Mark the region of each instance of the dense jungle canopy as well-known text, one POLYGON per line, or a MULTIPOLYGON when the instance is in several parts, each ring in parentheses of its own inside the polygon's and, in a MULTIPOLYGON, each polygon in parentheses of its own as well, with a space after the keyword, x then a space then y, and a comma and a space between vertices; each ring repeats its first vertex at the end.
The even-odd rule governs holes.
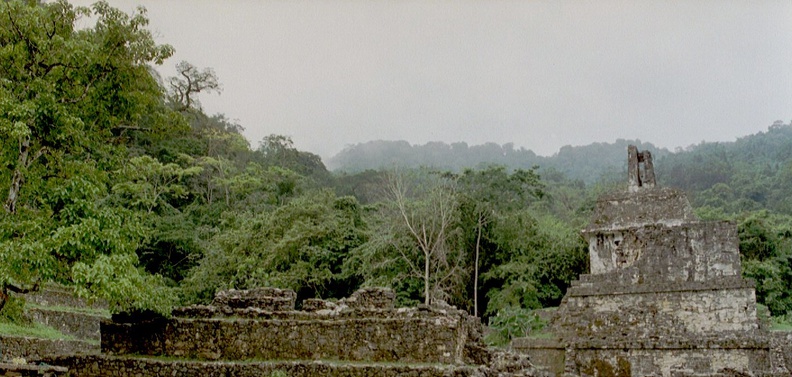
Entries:
POLYGON ((685 189, 700 218, 733 220, 738 223, 744 274, 756 281, 758 299, 775 316, 792 316, 792 125, 777 121, 765 131, 730 143, 702 143, 672 152, 629 139, 561 149, 555 156, 543 157, 506 145, 428 144, 421 146, 381 141, 349 147, 331 160, 335 170, 329 171, 317 154, 296 149, 288 136, 272 135, 251 145, 241 134, 242 127, 221 114, 204 114, 197 97, 220 89, 212 69, 202 69, 185 62, 177 63, 178 77, 161 79, 151 67, 167 63, 173 48, 154 43, 143 8, 131 16, 98 1, 92 8, 76 8, 63 1, 48 3, 5 1, 0 6, 0 161, 4 167, 0 178, 3 206, 0 217, 0 299, 51 281, 74 287, 81 296, 109 300, 113 311, 152 310, 166 314, 172 306, 209 302, 217 289, 268 286, 295 289, 300 300, 308 297, 341 298, 362 286, 392 286, 401 306, 442 300, 486 318, 518 308, 533 309, 558 305, 569 283, 588 268, 586 245, 579 235, 599 194, 625 186, 627 143, 653 151, 660 184, 685 189), (91 14, 97 21, 92 28, 77 29, 74 22, 91 14))

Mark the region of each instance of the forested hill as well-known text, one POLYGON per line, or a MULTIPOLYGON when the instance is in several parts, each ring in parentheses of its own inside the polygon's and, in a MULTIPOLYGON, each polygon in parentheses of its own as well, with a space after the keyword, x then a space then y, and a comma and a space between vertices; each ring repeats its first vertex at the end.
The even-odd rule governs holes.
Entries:
POLYGON ((658 178, 662 184, 681 188, 693 194, 694 206, 717 208, 728 213, 734 213, 770 208, 781 213, 792 214, 792 143, 792 124, 784 124, 779 121, 769 127, 767 131, 740 138, 734 142, 714 143, 702 143, 679 152, 669 154, 656 162, 658 178))
POLYGON ((332 170, 353 173, 371 169, 376 170, 394 167, 427 167, 436 169, 457 171, 467 168, 473 168, 491 165, 501 165, 511 169, 529 169, 534 166, 540 166, 540 171, 551 169, 561 172, 569 178, 590 183, 598 180, 604 172, 620 171, 624 168, 626 147, 631 144, 636 145, 642 150, 650 150, 657 159, 669 154, 669 150, 657 148, 650 143, 643 143, 639 140, 629 140, 619 139, 612 143, 595 143, 584 146, 564 146, 555 155, 548 157, 538 156, 533 151, 522 148, 516 149, 512 143, 501 145, 490 143, 470 146, 463 142, 448 144, 441 142, 432 142, 422 145, 411 145, 405 141, 373 141, 350 146, 328 160, 326 165, 332 170))

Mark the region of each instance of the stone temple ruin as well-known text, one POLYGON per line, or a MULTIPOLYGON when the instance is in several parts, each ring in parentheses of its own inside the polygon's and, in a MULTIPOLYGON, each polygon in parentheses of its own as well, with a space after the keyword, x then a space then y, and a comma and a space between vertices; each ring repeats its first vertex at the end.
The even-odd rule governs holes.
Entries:
POLYGON ((759 325, 753 282, 742 279, 736 224, 729 222, 703 222, 698 220, 684 194, 678 190, 656 187, 651 155, 630 146, 628 153, 629 187, 625 192, 605 196, 598 200, 591 222, 582 232, 589 245, 590 273, 582 275, 571 286, 557 311, 553 329, 559 340, 555 345, 523 339, 515 340, 514 346, 555 367, 557 375, 592 376, 715 376, 738 375, 791 375, 786 369, 782 350, 785 339, 775 339, 759 325))
POLYGON ((131 321, 104 321, 101 325, 101 354, 61 356, 46 359, 47 363, 68 367, 72 376, 260 376, 362 376, 420 376, 425 377, 458 376, 543 376, 547 374, 535 369, 525 356, 487 349, 481 342, 481 325, 478 319, 452 307, 422 306, 415 308, 394 308, 395 294, 390 289, 376 288, 361 289, 348 298, 336 302, 314 299, 302 301, 302 310, 295 310, 295 291, 271 288, 219 291, 211 305, 195 305, 174 310, 170 319, 162 317, 131 321))

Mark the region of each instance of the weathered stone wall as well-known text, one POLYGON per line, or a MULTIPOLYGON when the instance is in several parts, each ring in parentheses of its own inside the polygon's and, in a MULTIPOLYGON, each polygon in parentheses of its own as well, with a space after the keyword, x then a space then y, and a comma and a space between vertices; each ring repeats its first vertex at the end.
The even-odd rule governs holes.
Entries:
POLYGON ((174 318, 144 323, 126 324, 107 321, 102 323, 102 352, 114 354, 127 354, 160 355, 211 360, 243 360, 247 359, 288 360, 324 359, 358 361, 429 362, 452 363, 465 361, 466 353, 465 345, 469 342, 474 343, 477 336, 463 316, 455 315, 440 315, 426 311, 413 310, 409 311, 392 311, 390 317, 376 318, 341 318, 314 316, 311 320, 291 319, 199 318, 174 318))
POLYGON ((28 360, 39 360, 47 356, 58 355, 88 354, 99 353, 99 345, 79 340, 55 340, 25 337, 7 336, 4 335, 0 337, 0 351, 2 351, 2 359, 6 360, 10 360, 14 358, 24 358, 28 360))
POLYGON ((653 188, 635 193, 625 192, 619 192, 604 196, 598 199, 590 225, 584 231, 590 232, 602 229, 637 227, 649 224, 678 225, 687 222, 698 221, 685 195, 682 191, 670 188, 653 188))
POLYGON ((755 291, 751 288, 729 288, 701 290, 682 290, 662 292, 643 292, 616 294, 588 295, 568 295, 558 313, 564 319, 558 323, 557 331, 568 339, 608 338, 616 342, 622 339, 682 336, 694 337, 722 332, 738 332, 749 333, 758 329, 758 322, 756 318, 755 291))
POLYGON ((592 275, 603 274, 602 280, 613 280, 612 273, 621 273, 627 277, 615 277, 625 284, 652 283, 658 281, 676 281, 680 282, 705 281, 722 277, 740 275, 740 262, 738 249, 737 226, 730 222, 696 222, 670 226, 656 224, 583 233, 589 241, 589 252, 592 275), (625 273, 621 270, 632 268, 625 273))
POLYGON ((770 331, 769 335, 771 342, 772 349, 771 358, 774 370, 785 371, 790 375, 792 375, 792 332, 786 331, 770 331))
POLYGON ((128 358, 96 355, 84 357, 65 357, 53 358, 49 363, 67 366, 72 377, 101 377, 110 375, 118 377, 150 377, 169 376, 192 377, 237 377, 270 376, 279 371, 290 377, 313 377, 317 376, 338 377, 474 377, 496 376, 484 367, 476 366, 442 365, 411 365, 360 363, 344 364, 318 361, 312 362, 206 362, 163 360, 147 358, 128 358))
POLYGON ((270 304, 272 296, 248 291, 233 291, 217 295, 216 306, 197 305, 174 310, 171 318, 142 316, 116 317, 101 323, 103 355, 97 356, 53 357, 50 362, 72 368, 72 376, 133 376, 138 377, 168 375, 189 376, 266 376, 279 371, 291 376, 478 376, 521 377, 546 375, 536 371, 524 355, 487 349, 481 342, 481 326, 480 321, 451 306, 420 306, 416 308, 393 308, 394 293, 388 289, 362 289, 349 298, 333 302, 315 299, 304 301, 309 311, 275 310, 285 307, 270 304))
POLYGON ((620 349, 608 348, 576 348, 567 355, 569 365, 574 365, 573 374, 606 377, 624 377, 657 376, 669 377, 680 375, 703 376, 713 376, 727 369, 742 372, 754 372, 771 371, 771 366, 766 348, 746 348, 742 349, 730 348, 712 348, 700 349, 692 348, 671 349, 658 347, 637 349, 633 348, 620 349))
POLYGON ((23 364, 18 364, 13 362, 11 363, 0 363, 0 376, 7 377, 46 377, 67 376, 68 369, 63 367, 45 365, 23 364))
POLYGON ((52 327, 67 335, 82 339, 87 339, 99 341, 100 337, 100 321, 109 317, 85 313, 35 308, 28 308, 26 311, 26 316, 35 322, 52 327))
POLYGON ((341 304, 344 304, 352 308, 361 309, 393 309, 395 302, 395 293, 390 289, 378 288, 363 288, 356 291, 349 297, 341 300, 341 304))
POLYGON ((565 356, 566 350, 563 344, 555 339, 523 338, 516 338, 511 343, 511 349, 516 352, 527 355, 533 364, 548 371, 551 375, 559 377, 563 376, 565 368, 565 356))

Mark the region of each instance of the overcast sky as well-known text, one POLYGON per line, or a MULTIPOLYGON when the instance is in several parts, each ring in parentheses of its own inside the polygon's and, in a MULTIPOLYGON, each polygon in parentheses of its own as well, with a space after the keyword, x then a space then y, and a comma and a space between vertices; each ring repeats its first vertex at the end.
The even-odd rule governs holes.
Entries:
MULTIPOLYGON (((206 113, 222 113, 240 123, 254 148, 266 134, 290 135, 298 147, 328 158, 348 145, 373 140, 406 140, 417 145, 431 141, 514 144, 548 156, 563 146, 636 138, 672 149, 705 141, 728 141, 764 130, 776 120, 792 120, 792 1, 671 0, 667 1, 537 1, 449 0, 391 1, 201 0, 110 0, 109 4, 128 12, 145 5, 158 42, 174 45, 176 54, 161 70, 165 76, 173 75, 175 64, 184 59, 199 67, 213 67, 224 89, 221 94, 200 97, 206 113)), ((84 5, 93 1, 72 1, 84 5)))

